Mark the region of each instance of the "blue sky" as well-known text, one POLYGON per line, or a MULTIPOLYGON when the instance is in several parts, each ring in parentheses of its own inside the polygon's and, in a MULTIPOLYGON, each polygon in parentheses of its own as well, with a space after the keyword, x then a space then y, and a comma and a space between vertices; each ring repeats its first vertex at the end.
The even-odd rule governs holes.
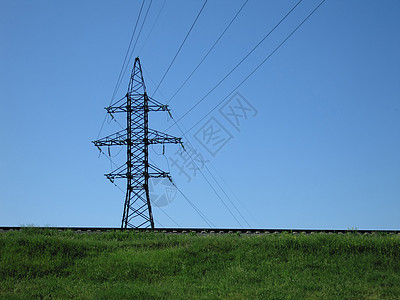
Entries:
MULTIPOLYGON (((187 130, 201 120, 183 139, 187 147, 193 146, 206 165, 199 163, 204 176, 185 167, 191 181, 172 163, 182 158, 179 147, 169 144, 162 156, 162 147, 152 147, 150 154, 153 162, 170 173, 181 190, 217 227, 309 228, 400 229, 400 50, 400 1, 327 1, 239 88, 234 88, 265 59, 320 2, 304 0, 289 16, 244 62, 178 124, 187 130), (238 92, 253 110, 235 127, 219 109, 209 111, 225 98, 230 99, 231 92, 238 92), (201 136, 210 121, 224 129, 225 145, 219 149, 201 146, 201 136)), ((119 226, 125 196, 102 175, 110 171, 110 161, 89 142, 97 138, 105 113, 104 109, 110 102, 142 1, 4 1, 0 2, 0 91, 1 107, 0 130, 0 225, 119 226)), ((297 2, 249 0, 223 37, 187 83, 169 103, 176 121, 217 84, 275 25, 297 2)), ((134 56, 140 56, 148 93, 152 95, 178 49, 204 1, 169 1, 153 0, 131 61, 117 94, 117 99, 125 94, 134 56)), ((209 0, 171 68, 153 98, 167 103, 196 66, 245 1, 209 0)), ((179 193, 161 208, 153 206, 157 226, 208 227, 179 193)), ((149 126, 161 130, 174 125, 165 113, 152 113, 149 126)), ((119 129, 117 123, 107 120, 100 137, 119 129)), ((110 150, 117 164, 124 162, 124 154, 118 148, 110 150)), ((167 133, 183 136, 178 127, 172 126, 167 133)), ((145 0, 144 12, 151 1, 145 0)), ((124 124, 123 116, 118 116, 118 121, 124 124)), ((161 195, 165 190, 160 189, 154 194, 161 195)), ((117 185, 124 190, 124 181, 117 185)))

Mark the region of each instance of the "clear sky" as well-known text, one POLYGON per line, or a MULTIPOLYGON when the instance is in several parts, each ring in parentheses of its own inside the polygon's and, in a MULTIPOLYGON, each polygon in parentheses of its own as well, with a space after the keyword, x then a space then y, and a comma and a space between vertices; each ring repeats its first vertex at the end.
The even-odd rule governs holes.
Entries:
MULTIPOLYGON (((240 87, 236 88, 308 15, 321 1, 304 0, 251 55, 198 105, 186 115, 187 111, 210 91, 283 17, 298 1, 249 0, 232 24, 194 74, 174 97, 170 99, 201 60, 243 4, 244 0, 209 0, 154 97, 161 102, 168 102, 176 120, 185 115, 178 123, 184 132, 193 127, 183 138, 186 148, 195 147, 198 169, 195 174, 178 146, 172 145, 153 147, 150 152, 152 161, 171 174, 178 187, 216 227, 400 229, 400 2, 396 0, 328 0, 251 76, 240 87), (216 135, 207 135, 211 130, 220 132, 216 135), (221 101, 221 106, 211 111, 221 101)), ((120 226, 124 194, 102 175, 111 169, 107 147, 103 156, 90 142, 97 138, 105 113, 103 108, 110 103, 142 1, 22 1, 0 0, 0 139, 0 225, 105 226, 120 226)), ((148 93, 152 95, 189 30, 204 1, 153 0, 139 38, 138 33, 150 1, 146 0, 132 44, 137 43, 115 99, 125 95, 134 57, 140 56, 148 93)), ((162 183, 154 182, 153 201, 156 226, 208 227, 180 193, 162 183)), ((174 124, 164 112, 150 115, 150 126, 161 131, 174 124)), ((117 122, 107 119, 99 138, 119 129, 117 122)), ((113 147, 110 153, 117 164, 123 164, 125 152, 113 147)), ((183 133, 173 125, 167 132, 179 137, 183 133)), ((118 186, 124 190, 125 182, 117 181, 118 186)), ((117 120, 124 125, 124 117, 120 115, 117 120)))

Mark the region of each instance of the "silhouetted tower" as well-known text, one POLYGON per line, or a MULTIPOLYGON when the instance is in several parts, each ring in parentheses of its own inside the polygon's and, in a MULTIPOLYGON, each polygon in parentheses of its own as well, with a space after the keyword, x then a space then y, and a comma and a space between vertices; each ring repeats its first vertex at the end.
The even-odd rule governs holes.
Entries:
POLYGON ((168 111, 168 106, 160 103, 147 95, 140 62, 138 56, 135 60, 126 96, 110 106, 105 108, 112 118, 114 113, 126 113, 127 124, 127 128, 99 140, 93 142, 97 147, 119 145, 126 145, 127 160, 125 164, 115 170, 111 173, 104 175, 112 182, 118 178, 123 178, 127 180, 127 186, 121 228, 135 227, 154 228, 154 222, 150 200, 149 187, 149 178, 155 178, 166 177, 170 179, 169 173, 164 172, 155 166, 149 163, 149 153, 148 148, 150 144, 181 143, 181 139, 152 129, 148 129, 148 113, 151 111, 168 111))

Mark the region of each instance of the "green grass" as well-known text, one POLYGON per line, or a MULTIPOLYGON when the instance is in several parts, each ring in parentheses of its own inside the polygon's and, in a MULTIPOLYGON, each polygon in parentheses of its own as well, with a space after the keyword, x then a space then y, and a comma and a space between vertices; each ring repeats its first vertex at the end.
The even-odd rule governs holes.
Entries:
POLYGON ((98 234, 84 234, 27 228, 21 231, 0 233, 0 298, 7 299, 57 298, 100 299, 164 298, 173 299, 383 299, 400 299, 400 235, 359 235, 355 233, 340 235, 327 234, 293 235, 288 233, 252 236, 242 235, 181 235, 156 233, 114 232, 98 234))

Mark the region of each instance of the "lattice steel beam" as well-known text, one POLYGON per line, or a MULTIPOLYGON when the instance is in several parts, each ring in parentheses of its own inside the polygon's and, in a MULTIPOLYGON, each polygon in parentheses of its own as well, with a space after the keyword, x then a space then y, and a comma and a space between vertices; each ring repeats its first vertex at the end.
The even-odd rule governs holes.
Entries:
POLYGON ((104 175, 112 182, 116 179, 126 179, 127 184, 121 228, 126 228, 130 227, 137 228, 154 228, 154 222, 150 200, 149 185, 149 177, 166 177, 171 179, 168 173, 149 163, 149 155, 148 146, 151 144, 164 144, 169 143, 182 144, 181 139, 149 128, 148 125, 148 113, 152 111, 165 111, 169 112, 167 105, 164 105, 147 95, 141 66, 139 58, 136 57, 131 75, 127 95, 115 103, 105 108, 110 115, 114 118, 113 113, 125 113, 127 122, 126 128, 103 138, 92 142, 98 148, 105 146, 126 146, 126 152, 127 158, 126 163, 112 172, 104 175))

